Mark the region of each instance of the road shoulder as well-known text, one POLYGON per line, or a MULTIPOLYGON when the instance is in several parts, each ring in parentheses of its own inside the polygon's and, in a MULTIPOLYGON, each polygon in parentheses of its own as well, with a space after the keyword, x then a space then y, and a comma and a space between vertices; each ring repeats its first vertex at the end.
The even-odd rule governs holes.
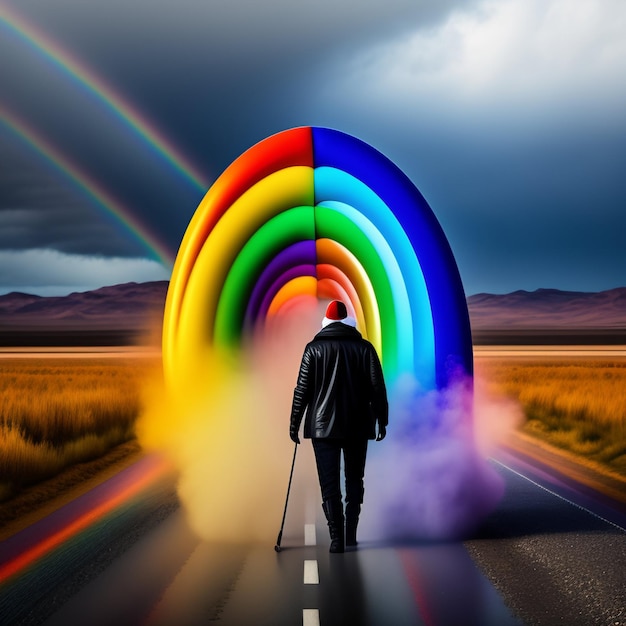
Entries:
POLYGON ((112 476, 139 460, 145 454, 136 440, 132 440, 116 447, 101 457, 89 462, 77 464, 66 469, 56 476, 26 489, 10 499, 0 503, 0 542, 23 529, 38 521, 107 480, 112 476))

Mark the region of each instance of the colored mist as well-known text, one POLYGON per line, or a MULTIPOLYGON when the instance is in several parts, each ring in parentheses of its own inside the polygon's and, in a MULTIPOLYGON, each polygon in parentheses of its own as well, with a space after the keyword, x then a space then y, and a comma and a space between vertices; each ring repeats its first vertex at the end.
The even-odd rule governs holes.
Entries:
MULTIPOLYGON (((302 349, 321 319, 313 303, 302 301, 289 318, 276 318, 263 334, 258 334, 242 354, 212 352, 201 381, 190 379, 188 384, 166 394, 164 387, 156 386, 148 393, 147 408, 138 423, 138 437, 144 448, 166 452, 179 470, 178 494, 187 513, 190 526, 202 539, 229 541, 266 541, 279 530, 293 448, 288 435, 291 400, 302 349)), ((294 492, 294 500, 302 495, 294 492)))
POLYGON ((460 378, 447 388, 421 393, 416 382, 405 378, 395 388, 390 399, 390 425, 384 447, 372 446, 367 468, 365 501, 376 505, 364 508, 362 531, 370 536, 387 540, 436 540, 459 539, 473 532, 498 503, 504 492, 503 480, 487 460, 521 421, 523 415, 518 405, 506 399, 490 395, 480 379, 472 381, 460 378))
MULTIPOLYGON (((193 530, 203 539, 227 541, 272 541, 278 529, 283 507, 293 446, 287 434, 292 396, 303 348, 319 328, 323 315, 315 298, 301 300, 282 316, 273 317, 241 354, 213 352, 204 380, 167 394, 161 386, 150 391, 148 407, 139 422, 138 434, 143 447, 168 453, 180 473, 178 492, 193 530)), ((499 501, 504 486, 486 458, 521 418, 517 407, 489 397, 477 380, 474 393, 463 379, 443 390, 420 392, 417 385, 403 378, 390 389, 390 423, 386 440, 371 443, 366 474, 366 492, 360 533, 363 538, 379 540, 457 538, 477 526, 499 501)), ((300 444, 307 456, 299 454, 289 507, 319 505, 320 495, 308 440, 300 444)))

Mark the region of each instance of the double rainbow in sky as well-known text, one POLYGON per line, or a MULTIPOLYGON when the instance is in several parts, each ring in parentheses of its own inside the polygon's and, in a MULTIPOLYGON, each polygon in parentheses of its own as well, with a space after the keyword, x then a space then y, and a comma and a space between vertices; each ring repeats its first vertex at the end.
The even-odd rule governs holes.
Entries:
POLYGON ((236 347, 248 329, 285 310, 300 298, 344 299, 357 321, 359 329, 378 349, 386 376, 391 380, 404 373, 415 375, 424 389, 445 387, 459 371, 472 375, 472 344, 466 301, 456 262, 438 221, 420 192, 399 168, 373 147, 347 134, 326 128, 298 127, 270 136, 243 153, 213 184, 195 212, 181 244, 171 278, 164 317, 163 356, 166 376, 174 377, 200 364, 206 347, 236 347))
MULTIPOLYGON (((18 45, 18 49, 34 54, 34 58, 46 65, 67 83, 72 84, 81 93, 90 96, 92 103, 104 109, 131 135, 137 138, 148 154, 154 155, 165 164, 168 170, 174 173, 194 190, 205 190, 208 184, 206 179, 184 154, 153 125, 143 113, 129 102, 122 94, 111 87, 91 68, 75 54, 66 49, 57 41, 13 8, 0 3, 0 35, 9 35, 18 45)), ((135 237, 146 249, 149 255, 168 267, 172 265, 172 254, 170 249, 146 221, 139 219, 131 207, 126 206, 107 189, 66 154, 62 147, 52 144, 42 131, 0 102, 0 126, 6 126, 14 136, 24 142, 57 171, 65 176, 100 209, 112 217, 135 237)))

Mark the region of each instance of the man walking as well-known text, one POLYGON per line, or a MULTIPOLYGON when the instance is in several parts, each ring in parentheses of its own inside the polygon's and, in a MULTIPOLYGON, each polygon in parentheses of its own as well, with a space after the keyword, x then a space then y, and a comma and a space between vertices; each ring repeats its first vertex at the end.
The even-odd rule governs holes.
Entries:
POLYGON ((298 433, 302 419, 306 414, 303 436, 312 440, 322 497, 322 505, 329 527, 331 553, 344 552, 344 545, 357 546, 356 533, 364 492, 364 475, 368 441, 372 439, 379 441, 385 437, 388 420, 388 401, 381 363, 373 346, 356 328, 355 318, 350 317, 343 302, 336 300, 328 304, 321 329, 304 350, 293 398, 290 425, 290 437, 296 444, 300 443, 298 433), (346 503, 344 536, 344 516, 340 478, 340 463, 342 452, 344 460, 346 503))

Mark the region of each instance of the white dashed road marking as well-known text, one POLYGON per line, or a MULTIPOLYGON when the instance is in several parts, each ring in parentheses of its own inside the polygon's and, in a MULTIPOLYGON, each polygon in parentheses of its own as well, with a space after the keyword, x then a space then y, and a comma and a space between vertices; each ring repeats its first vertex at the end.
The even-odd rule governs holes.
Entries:
POLYGON ((316 546, 316 533, 315 524, 305 524, 304 528, 305 544, 307 546, 316 546))
POLYGON ((316 585, 319 584, 319 579, 318 564, 317 560, 304 560, 304 584, 312 584, 316 585))
MULTIPOLYGON (((319 574, 318 561, 314 559, 304 559, 304 568, 303 581, 305 585, 319 585, 319 574)), ((319 609, 309 608, 303 610, 303 626, 320 626, 319 609)), ((316 546, 316 531, 315 524, 304 524, 305 546, 316 546)))
POLYGON ((303 609, 303 626, 320 626, 319 613, 319 609, 303 609))

